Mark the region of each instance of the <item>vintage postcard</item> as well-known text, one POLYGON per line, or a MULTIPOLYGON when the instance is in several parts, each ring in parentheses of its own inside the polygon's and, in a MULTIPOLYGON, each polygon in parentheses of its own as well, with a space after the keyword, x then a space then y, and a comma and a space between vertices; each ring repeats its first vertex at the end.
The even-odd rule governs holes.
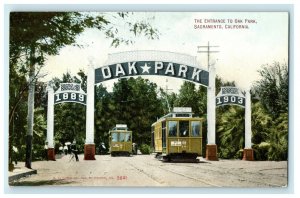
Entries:
POLYGON ((275 12, 94 12, 29 12, 11 11, 9 15, 9 95, 8 179, 9 187, 26 186, 170 187, 223 188, 288 188, 288 125, 289 53, 290 15, 289 11, 275 12))

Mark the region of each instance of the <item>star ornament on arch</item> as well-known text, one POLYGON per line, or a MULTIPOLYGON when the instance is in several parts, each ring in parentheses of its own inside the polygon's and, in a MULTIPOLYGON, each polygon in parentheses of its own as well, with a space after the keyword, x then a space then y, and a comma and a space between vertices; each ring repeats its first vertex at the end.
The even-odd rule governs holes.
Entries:
POLYGON ((144 66, 140 66, 142 69, 143 70, 142 73, 148 73, 149 75, 149 70, 151 67, 152 66, 148 66, 146 62, 144 66))

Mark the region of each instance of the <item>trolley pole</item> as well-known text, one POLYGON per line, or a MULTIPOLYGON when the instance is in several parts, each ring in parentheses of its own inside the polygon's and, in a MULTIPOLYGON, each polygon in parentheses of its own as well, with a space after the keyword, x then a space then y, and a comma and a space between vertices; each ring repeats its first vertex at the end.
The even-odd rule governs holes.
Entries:
POLYGON ((168 101, 168 91, 170 90, 171 92, 172 89, 168 89, 168 79, 166 79, 166 89, 165 87, 166 93, 166 100, 169 112, 170 114, 171 110, 170 105, 168 101))
POLYGON ((206 151, 206 159, 209 160, 216 161, 218 160, 217 153, 216 136, 215 127, 216 129, 216 121, 215 123, 216 116, 216 112, 215 95, 216 97, 215 90, 215 76, 216 78, 215 69, 215 64, 210 64, 210 54, 212 53, 216 53, 219 51, 211 51, 211 48, 215 47, 219 47, 217 46, 210 46, 209 41, 207 46, 198 46, 198 53, 207 53, 207 65, 209 73, 209 85, 207 89, 207 120, 208 126, 207 124, 208 129, 206 151), (200 49, 202 48, 207 48, 207 50, 205 51, 201 51, 200 49))

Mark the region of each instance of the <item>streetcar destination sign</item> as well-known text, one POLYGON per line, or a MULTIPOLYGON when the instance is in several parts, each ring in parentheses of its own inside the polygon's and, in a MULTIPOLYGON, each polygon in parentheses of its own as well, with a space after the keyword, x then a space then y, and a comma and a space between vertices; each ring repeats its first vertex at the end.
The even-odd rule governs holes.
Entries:
POLYGON ((79 83, 61 83, 59 88, 57 92, 54 95, 54 104, 56 104, 66 102, 72 102, 79 103, 85 105, 86 105, 86 95, 82 89, 79 83))
POLYGON ((199 83, 205 86, 209 86, 208 85, 209 72, 206 71, 199 68, 181 64, 169 62, 149 61, 139 61, 135 62, 131 62, 119 63, 101 67, 95 70, 95 83, 99 83, 108 80, 118 78, 131 76, 146 75, 157 75, 175 77, 180 78, 199 83))
POLYGON ((244 107, 245 107, 245 97, 238 88, 234 87, 221 87, 221 91, 219 93, 216 97, 216 106, 227 105, 231 104, 234 105, 238 105, 244 107))

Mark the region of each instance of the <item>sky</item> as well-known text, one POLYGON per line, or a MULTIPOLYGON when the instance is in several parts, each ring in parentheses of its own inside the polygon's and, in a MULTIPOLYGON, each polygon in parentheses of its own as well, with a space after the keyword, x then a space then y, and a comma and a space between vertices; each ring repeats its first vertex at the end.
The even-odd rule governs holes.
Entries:
MULTIPOLYGON (((83 46, 82 48, 70 46, 64 47, 57 56, 48 57, 42 72, 48 75, 42 81, 48 81, 55 77, 61 78, 63 73, 69 72, 74 75, 82 68, 86 72, 89 58, 94 59, 95 64, 95 68, 103 66, 108 54, 118 52, 140 50, 158 50, 182 53, 197 57, 200 67, 207 70, 207 53, 198 53, 198 46, 207 46, 208 42, 213 46, 219 46, 211 49, 219 52, 210 54, 210 62, 215 64, 216 70, 216 74, 226 81, 235 81, 237 86, 243 90, 250 88, 259 78, 258 70, 265 64, 271 64, 275 62, 288 63, 288 38, 289 32, 288 13, 282 12, 137 12, 130 15, 130 21, 138 21, 142 20, 147 21, 160 31, 159 39, 150 40, 142 36, 138 37, 134 37, 127 33, 127 29, 124 25, 123 21, 117 21, 112 16, 116 13, 105 13, 120 30, 120 35, 133 39, 135 43, 132 45, 122 45, 116 48, 111 46, 111 40, 107 39, 100 31, 93 29, 89 29, 77 38, 77 42, 83 46), (241 24, 244 28, 232 29, 241 24)), ((147 78, 164 88, 168 87, 172 92, 178 92, 179 88, 183 81, 179 79, 156 76, 147 78)), ((112 89, 113 84, 117 80, 111 80, 104 83, 108 90, 112 89)), ((200 50, 206 50, 204 47, 200 50)))

